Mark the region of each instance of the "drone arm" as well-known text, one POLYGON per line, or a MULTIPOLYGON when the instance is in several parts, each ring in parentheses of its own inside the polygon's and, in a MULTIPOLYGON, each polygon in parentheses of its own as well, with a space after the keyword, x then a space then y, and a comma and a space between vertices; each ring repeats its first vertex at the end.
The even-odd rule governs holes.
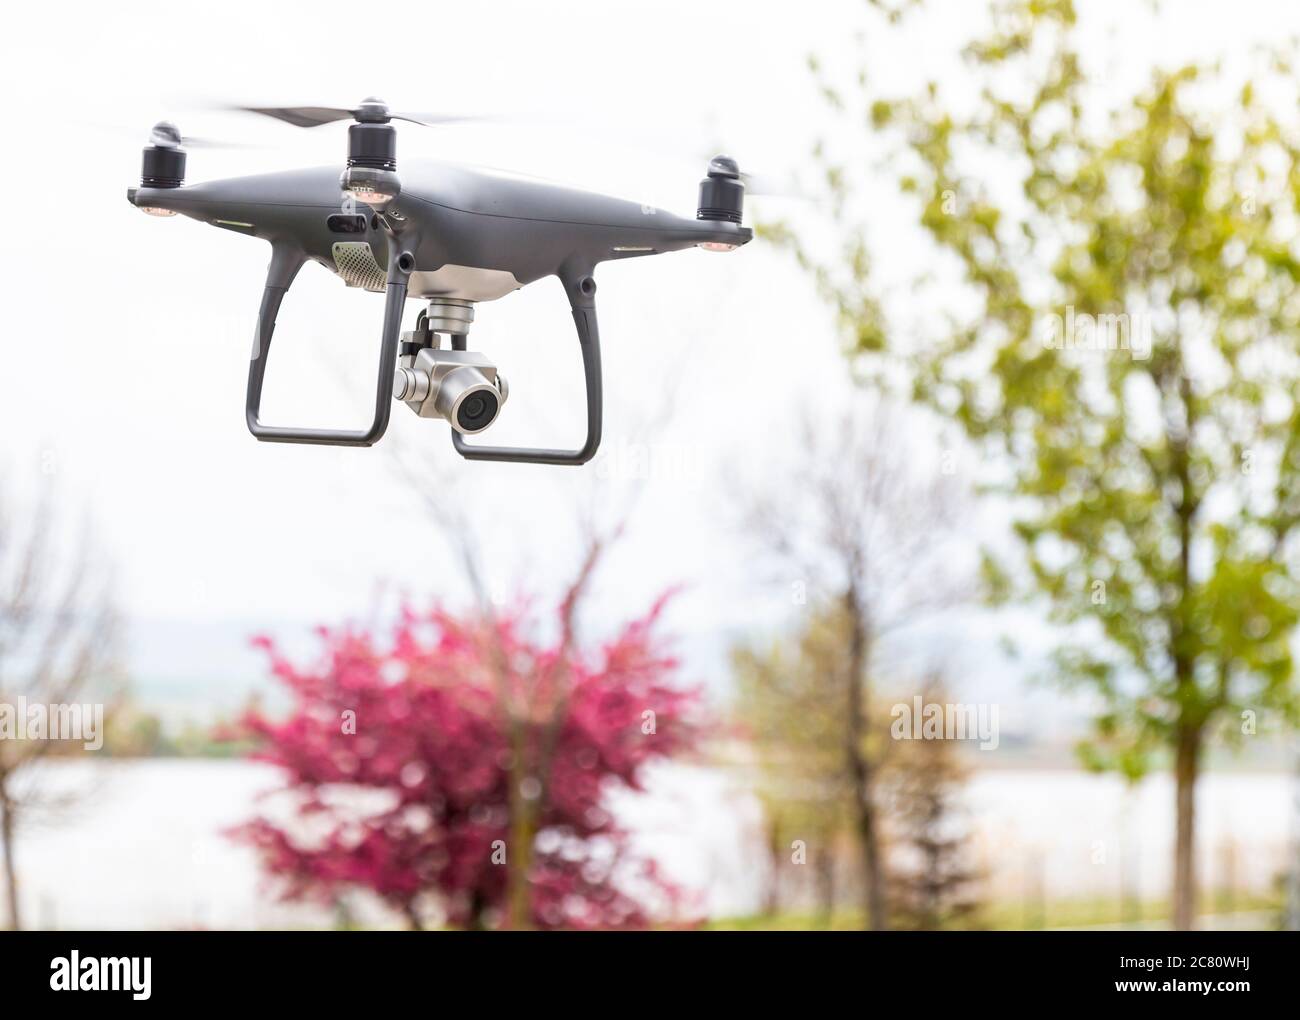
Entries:
POLYGON ((260 405, 263 385, 275 323, 283 297, 305 260, 303 252, 296 246, 273 242, 272 257, 262 299, 251 357, 246 398, 246 420, 250 432, 261 441, 322 445, 371 446, 385 433, 391 409, 391 389, 409 273, 390 238, 389 263, 385 309, 374 413, 370 426, 363 430, 308 429, 263 425, 260 420, 260 405))
POLYGON ((594 300, 596 287, 589 271, 577 272, 562 271, 560 277, 570 301, 581 350, 585 383, 587 426, 586 438, 582 446, 575 450, 517 447, 474 446, 467 443, 458 431, 451 429, 453 445, 465 459, 561 465, 581 465, 591 460, 600 444, 602 432, 603 400, 599 337, 594 300))

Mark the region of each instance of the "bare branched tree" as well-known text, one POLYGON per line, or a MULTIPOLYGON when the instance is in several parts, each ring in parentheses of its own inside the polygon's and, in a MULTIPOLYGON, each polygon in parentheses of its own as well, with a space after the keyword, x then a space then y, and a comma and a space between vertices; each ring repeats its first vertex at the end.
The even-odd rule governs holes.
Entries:
POLYGON ((747 522, 757 542, 780 563, 814 611, 840 610, 846 631, 844 655, 832 657, 847 674, 833 688, 843 692, 843 770, 851 790, 854 825, 862 853, 861 867, 866 914, 872 928, 887 927, 886 881, 877 791, 879 755, 870 736, 881 729, 871 717, 871 675, 882 639, 957 601, 965 594, 954 569, 951 544, 962 507, 960 484, 938 464, 928 468, 917 463, 917 448, 906 440, 907 418, 889 406, 860 395, 853 406, 832 422, 804 419, 795 462, 783 468, 763 465, 763 479, 748 484, 752 493, 747 522))
MULTIPOLYGON (((59 706, 91 697, 106 701, 117 689, 117 640, 119 621, 112 596, 110 579, 99 564, 92 539, 84 527, 70 554, 63 545, 51 488, 46 485, 29 514, 20 517, 0 486, 0 705, 10 706, 11 719, 19 705, 59 706)), ((67 746, 48 738, 23 739, 8 733, 0 741, 0 849, 3 853, 7 927, 17 930, 22 924, 15 846, 19 822, 67 806, 69 794, 37 779, 41 763, 67 746)))

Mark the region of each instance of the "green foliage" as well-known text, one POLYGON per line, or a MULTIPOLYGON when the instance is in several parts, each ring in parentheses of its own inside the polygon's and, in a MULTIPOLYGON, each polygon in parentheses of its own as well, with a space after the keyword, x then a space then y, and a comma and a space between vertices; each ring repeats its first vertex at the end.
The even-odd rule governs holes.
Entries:
POLYGON ((846 767, 846 744, 850 733, 845 709, 850 672, 847 658, 847 623, 838 607, 814 612, 793 647, 783 640, 762 648, 739 647, 732 654, 738 717, 758 755, 761 774, 758 791, 781 846, 794 836, 815 836, 826 846, 849 821, 853 790, 846 767))
MULTIPOLYGON (((1052 928, 1124 927, 1129 920, 1123 904, 1114 896, 1079 896, 1071 898, 1052 899, 1045 904, 1044 926, 1052 928)), ((783 912, 775 914, 724 918, 708 922, 704 927, 708 930, 787 931, 829 928, 835 930, 862 930, 862 919, 858 911, 838 910, 830 920, 807 913, 783 912)), ((981 928, 996 930, 1024 930, 1026 926, 1026 903, 1019 897, 991 901, 982 907, 979 919, 981 928)), ((1280 915, 1283 905, 1280 893, 1259 894, 1233 890, 1233 899, 1237 910, 1244 912, 1241 927, 1254 927, 1257 923, 1256 913, 1272 912, 1280 915)), ((1167 899, 1153 899, 1136 905, 1136 913, 1144 925, 1158 928, 1167 925, 1172 907, 1167 899)), ((1222 928, 1238 927, 1219 917, 1215 919, 1222 928)), ((963 920, 949 927, 971 927, 963 920)), ((1202 912, 1209 916, 1211 907, 1202 912)))
POLYGON ((128 698, 116 703, 106 718, 102 754, 107 757, 125 759, 152 758, 189 758, 232 759, 246 756, 254 748, 250 739, 236 733, 235 728, 222 721, 214 726, 190 722, 167 725, 159 715, 128 698))
POLYGON ((1233 89, 1225 106, 1218 69, 1194 66, 1155 71, 1141 93, 1107 111, 1098 108, 1069 0, 1016 0, 997 5, 992 31, 964 53, 973 85, 957 104, 936 83, 903 100, 877 96, 868 85, 840 99, 846 120, 892 143, 897 188, 916 205, 917 221, 961 286, 940 301, 949 317, 920 342, 906 345, 878 294, 865 224, 854 216, 853 175, 820 152, 833 214, 845 242, 834 260, 818 261, 788 231, 771 234, 788 242, 838 309, 846 341, 860 364, 900 366, 915 399, 951 417, 987 456, 988 473, 1012 507, 1017 562, 988 558, 984 571, 993 597, 1040 599, 1072 638, 1056 659, 1058 677, 1100 698, 1094 738, 1083 750, 1085 764, 1138 778, 1179 732, 1199 735, 1246 710, 1273 710, 1294 723, 1298 713, 1291 649, 1300 599, 1292 557, 1300 503, 1300 290, 1300 148, 1290 122, 1273 111, 1296 106, 1287 58, 1260 59, 1254 83, 1233 89), (1067 349, 1047 342, 1070 316, 1088 316, 1131 349, 1067 349), (1137 330, 1150 330, 1149 357, 1136 345, 1137 330))

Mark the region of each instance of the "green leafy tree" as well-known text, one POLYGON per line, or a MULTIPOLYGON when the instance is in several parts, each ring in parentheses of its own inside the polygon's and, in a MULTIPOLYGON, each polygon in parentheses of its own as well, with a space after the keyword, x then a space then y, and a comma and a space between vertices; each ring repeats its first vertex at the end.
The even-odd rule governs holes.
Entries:
POLYGON ((934 243, 933 300, 920 303, 943 312, 904 330, 898 305, 880 284, 857 166, 821 151, 841 250, 828 262, 795 241, 799 256, 837 307, 858 367, 907 381, 914 397, 957 422, 984 456, 990 484, 1005 494, 1017 542, 1014 553, 988 556, 987 573, 994 596, 1044 600, 1066 636, 1054 670, 1063 682, 1099 699, 1093 738, 1082 749, 1086 764, 1139 778, 1162 756, 1172 759, 1176 790, 1174 922, 1190 928, 1195 914, 1195 791, 1207 738, 1240 731, 1242 714, 1272 710, 1294 721, 1297 709, 1290 645, 1298 619, 1293 537, 1300 508, 1300 290, 1300 193, 1294 87, 1285 55, 1259 55, 1251 81, 1230 83, 1217 67, 1154 69, 1139 93, 1109 104, 1097 89, 1071 0, 1014 0, 996 5, 989 31, 969 45, 954 78, 899 99, 878 94, 865 72, 850 89, 837 88, 835 72, 819 70, 827 97, 866 145, 886 145, 901 193, 913 204, 921 238, 934 243))
POLYGON ((732 651, 737 718, 756 753, 758 769, 756 788, 768 819, 774 872, 766 909, 773 915, 780 907, 781 880, 794 840, 803 840, 818 879, 819 910, 828 923, 835 909, 835 848, 850 832, 854 809, 854 789, 845 749, 854 738, 845 708, 850 699, 849 622, 840 606, 832 604, 813 611, 795 641, 777 640, 764 645, 741 645, 732 651))

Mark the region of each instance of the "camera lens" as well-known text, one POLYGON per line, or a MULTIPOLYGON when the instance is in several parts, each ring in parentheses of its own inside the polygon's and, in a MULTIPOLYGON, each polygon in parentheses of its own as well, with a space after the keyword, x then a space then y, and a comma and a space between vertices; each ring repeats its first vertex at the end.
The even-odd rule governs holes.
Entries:
POLYGON ((472 393, 465 398, 458 407, 456 414, 457 423, 462 431, 473 432, 487 427, 497 415, 499 404, 497 397, 488 391, 481 390, 472 393))
POLYGON ((495 371, 482 357, 458 351, 432 351, 425 349, 417 357, 415 362, 432 368, 432 381, 427 402, 420 412, 427 417, 438 416, 449 422, 455 430, 463 434, 473 434, 488 428, 497 418, 506 398, 505 390, 486 373, 495 371), (443 370, 446 365, 453 366, 448 370, 443 370), (468 364, 464 359, 472 359, 468 364))

